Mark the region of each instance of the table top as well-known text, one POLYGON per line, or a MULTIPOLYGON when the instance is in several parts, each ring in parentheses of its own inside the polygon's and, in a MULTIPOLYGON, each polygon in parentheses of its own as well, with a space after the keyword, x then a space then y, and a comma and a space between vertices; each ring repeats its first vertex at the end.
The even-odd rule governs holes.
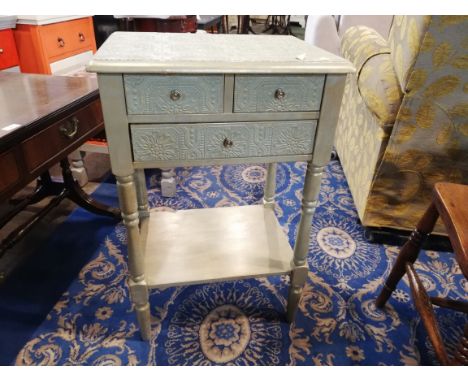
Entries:
POLYGON ((97 82, 95 78, 81 77, 71 77, 31 74, 0 72, 0 138, 1 142, 24 129, 59 114, 62 110, 70 107, 88 97, 95 97, 98 93, 97 82))
POLYGON ((352 64, 346 60, 292 36, 189 33, 125 32, 114 32, 100 48, 87 67, 87 71, 102 73, 349 73, 354 71, 352 64))
POLYGON ((17 15, 17 24, 41 25, 46 25, 66 21, 78 19, 83 18, 89 16, 83 15, 17 15))

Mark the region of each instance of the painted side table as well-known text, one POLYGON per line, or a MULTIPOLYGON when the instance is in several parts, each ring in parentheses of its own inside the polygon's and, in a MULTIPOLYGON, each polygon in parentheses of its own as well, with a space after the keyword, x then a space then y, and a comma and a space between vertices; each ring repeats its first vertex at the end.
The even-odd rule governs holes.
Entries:
POLYGON ((121 208, 128 235, 129 285, 143 339, 150 339, 150 308, 147 289, 289 273, 291 282, 287 310, 288 322, 293 320, 307 276, 307 257, 311 222, 316 206, 322 172, 329 160, 346 74, 355 70, 348 61, 312 46, 292 36, 138 33, 116 32, 104 43, 88 66, 88 71, 97 72, 112 170, 116 177, 121 208), (263 205, 153 212, 149 212, 143 169, 216 164, 269 163, 263 205), (276 162, 307 161, 301 216, 294 251, 274 214, 276 162))

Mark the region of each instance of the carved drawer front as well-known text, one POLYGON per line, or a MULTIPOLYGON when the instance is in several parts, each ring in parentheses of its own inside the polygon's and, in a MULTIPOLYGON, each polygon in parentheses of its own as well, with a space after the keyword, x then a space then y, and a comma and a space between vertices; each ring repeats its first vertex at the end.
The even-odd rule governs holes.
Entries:
POLYGON ((259 157, 297 155, 306 155, 312 153, 316 126, 316 120, 307 121, 211 123, 160 125, 131 125, 131 132, 134 158, 136 162, 143 161, 185 160, 259 157))
POLYGON ((273 75, 236 75, 235 79, 234 112, 270 112, 303 111, 319 111, 324 83, 324 75, 289 75, 285 76, 273 75))
POLYGON ((169 114, 222 113, 223 107, 224 75, 219 75, 125 75, 124 80, 125 92, 128 114, 169 114))

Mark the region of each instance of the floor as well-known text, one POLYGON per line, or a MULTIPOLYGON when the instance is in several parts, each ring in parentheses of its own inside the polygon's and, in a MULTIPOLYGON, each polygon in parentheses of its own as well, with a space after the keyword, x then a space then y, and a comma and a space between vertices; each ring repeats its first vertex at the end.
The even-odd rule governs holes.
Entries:
MULTIPOLYGON (((383 310, 377 309, 374 302, 398 252, 398 248, 370 243, 365 239, 340 162, 333 160, 327 166, 322 179, 318 205, 312 223, 308 258, 309 273, 295 321, 291 326, 284 319, 289 283, 288 275, 150 290, 150 305, 152 320, 151 341, 141 341, 127 283, 126 232, 123 224, 77 209, 36 252, 22 272, 17 272, 0 289, 0 364, 33 365, 381 365, 435 364, 436 360, 411 298, 407 280, 403 279, 383 310), (5 352, 11 357, 1 360, 5 352)), ((149 204, 152 210, 207 208, 258 204, 262 201, 266 167, 261 164, 176 168, 177 194, 172 198, 161 197, 159 170, 146 171, 149 204)), ((277 174, 275 213, 293 248, 300 216, 301 193, 306 163, 279 163, 277 174)), ((422 251, 415 269, 433 294, 454 299, 468 298, 466 284, 451 253, 422 251)), ((445 343, 454 349, 467 317, 461 313, 443 309, 435 309, 445 343)), ((118 202, 115 184, 110 180, 101 184, 93 194, 99 201, 114 205, 118 202)))
MULTIPOLYGON (((22 262, 26 261, 37 246, 46 241, 55 230, 69 215, 76 207, 74 203, 68 200, 64 200, 60 205, 48 214, 16 245, 8 251, 4 256, 0 258, 0 284, 4 281, 15 268, 22 262)), ((84 158, 85 166, 88 172, 89 182, 83 189, 90 194, 98 187, 104 177, 109 175, 110 165, 108 155, 96 153, 89 153, 84 158)), ((40 202, 27 208, 8 223, 0 232, 0 240, 3 240, 13 230, 20 225, 24 223, 29 219, 48 203, 51 198, 47 198, 40 202)), ((35 187, 35 181, 14 196, 14 198, 21 198, 33 192, 35 187)), ((61 176, 60 167, 57 165, 52 168, 50 172, 53 179, 60 180, 61 176)), ((0 216, 6 213, 12 207, 7 203, 0 203, 0 216)))

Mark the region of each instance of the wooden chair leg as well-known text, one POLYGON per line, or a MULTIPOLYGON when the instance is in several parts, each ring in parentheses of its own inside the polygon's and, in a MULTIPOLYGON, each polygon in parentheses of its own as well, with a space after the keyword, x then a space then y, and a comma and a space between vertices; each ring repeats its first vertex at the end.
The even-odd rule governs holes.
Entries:
POLYGON ((443 366, 450 364, 449 358, 442 339, 435 316, 430 299, 426 292, 424 287, 421 282, 414 269, 413 264, 409 263, 406 263, 406 273, 408 276, 410 286, 413 298, 416 308, 420 315, 436 354, 439 360, 443 366))
POLYGON ((379 308, 383 308, 385 304, 395 289, 398 283, 405 274, 405 267, 406 263, 414 263, 419 255, 419 252, 423 243, 426 238, 432 231, 439 215, 435 206, 433 203, 431 203, 408 240, 401 249, 394 265, 376 301, 376 306, 379 308))

